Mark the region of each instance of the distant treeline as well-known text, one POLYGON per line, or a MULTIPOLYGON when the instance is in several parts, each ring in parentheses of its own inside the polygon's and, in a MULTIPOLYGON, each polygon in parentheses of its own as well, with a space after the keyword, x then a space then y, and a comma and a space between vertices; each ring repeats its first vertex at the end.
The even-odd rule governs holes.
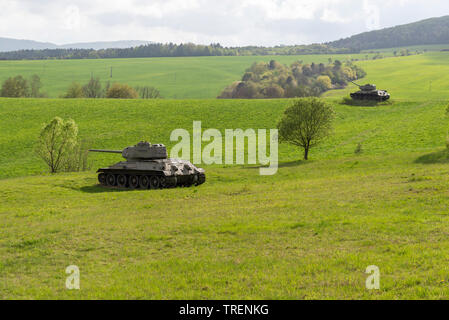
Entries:
POLYGON ((158 43, 154 43, 131 48, 117 49, 103 49, 99 50, 89 49, 55 49, 33 50, 25 50, 6 52, 0 52, 0 60, 34 60, 57 59, 96 59, 119 58, 169 57, 208 56, 220 56, 283 55, 320 54, 356 53, 356 51, 343 48, 335 48, 327 45, 319 44, 306 45, 263 47, 254 46, 238 47, 223 47, 219 44, 202 45, 198 45, 190 43, 182 44, 176 44, 170 43, 166 44, 158 43))
POLYGON ((345 87, 349 81, 362 78, 367 74, 364 70, 348 61, 344 64, 337 60, 335 61, 329 60, 329 64, 305 64, 301 61, 295 62, 289 66, 283 65, 273 60, 268 63, 261 62, 255 63, 247 69, 241 80, 236 82, 225 88, 218 98, 253 99, 306 97, 311 96, 319 96, 324 92, 333 89, 337 89, 345 87))

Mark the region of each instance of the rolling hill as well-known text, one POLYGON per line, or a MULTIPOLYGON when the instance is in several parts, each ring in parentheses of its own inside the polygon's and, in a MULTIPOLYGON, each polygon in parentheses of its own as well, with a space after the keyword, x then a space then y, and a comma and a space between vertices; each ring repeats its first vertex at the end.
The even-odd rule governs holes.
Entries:
POLYGON ((138 46, 147 44, 152 42, 148 41, 133 40, 111 41, 90 42, 78 43, 73 43, 61 45, 57 45, 52 43, 46 42, 41 42, 30 40, 15 39, 9 38, 4 38, 0 37, 0 52, 16 51, 21 50, 31 50, 54 49, 95 49, 95 50, 111 48, 126 48, 138 46))
MULTIPOLYGON (((447 210, 449 203, 449 157, 444 145, 448 123, 446 116, 448 53, 440 53, 359 62, 368 70, 369 81, 390 87, 394 97, 390 103, 377 107, 353 107, 340 104, 345 89, 325 99, 335 107, 336 115, 332 136, 311 152, 311 161, 304 162, 298 149, 282 143, 279 149, 280 168, 275 176, 260 176, 254 165, 204 165, 208 182, 197 188, 134 191, 103 188, 97 185, 95 168, 120 161, 119 155, 91 154, 92 171, 49 175, 33 149, 42 124, 55 116, 74 119, 79 125, 80 135, 96 148, 114 149, 130 145, 142 139, 174 145, 169 139, 172 129, 183 128, 191 131, 193 121, 201 119, 203 129, 252 128, 273 128, 290 100, 168 100, 44 99, 0 99, 0 248, 0 299, 292 299, 443 299, 449 295, 447 264, 449 221, 447 210), (65 290, 66 268, 71 264, 80 268, 81 290, 65 290), (381 274, 380 290, 366 290, 366 269, 369 265, 379 266, 381 274), (429 91, 429 79, 434 79, 429 91)), ((196 68, 195 58, 150 60, 161 68, 155 75, 175 60, 174 70, 196 68)), ((236 64, 231 66, 227 60, 219 60, 230 78, 249 62, 230 57, 236 64)), ((123 74, 129 74, 133 62, 135 71, 150 63, 147 59, 126 61, 123 74)), ((208 78, 196 73, 198 83, 210 82, 213 72, 208 78)), ((185 87, 186 76, 179 88, 167 86, 168 93, 185 87)), ((218 61, 212 58, 207 66, 213 70, 218 61)), ((76 64, 63 72, 70 73, 81 65, 76 64)), ((30 66, 22 65, 21 72, 30 66)))
POLYGON ((327 43, 329 45, 338 48, 348 48, 359 51, 360 50, 376 49, 423 45, 449 44, 449 16, 443 16, 443 17, 427 19, 409 24, 392 27, 374 31, 366 32, 336 41, 327 43))

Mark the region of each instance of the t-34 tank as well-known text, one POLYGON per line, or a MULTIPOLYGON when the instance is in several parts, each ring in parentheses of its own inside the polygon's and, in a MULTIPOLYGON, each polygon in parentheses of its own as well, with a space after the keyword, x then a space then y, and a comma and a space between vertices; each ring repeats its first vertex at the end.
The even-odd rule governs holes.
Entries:
POLYGON ((177 159, 168 159, 166 147, 162 144, 151 144, 147 142, 139 142, 137 145, 128 147, 121 151, 117 150, 109 150, 91 149, 90 152, 96 152, 117 153, 122 155, 127 161, 120 162, 108 167, 98 169, 98 180, 100 184, 105 186, 136 189, 136 188, 147 189, 170 188, 170 187, 199 185, 205 182, 205 172, 203 168, 198 168, 188 161, 177 159))
POLYGON ((355 100, 362 100, 381 101, 385 101, 389 99, 390 95, 387 91, 383 90, 377 90, 376 85, 372 84, 367 84, 362 86, 357 84, 357 83, 350 81, 359 87, 360 89, 359 91, 350 94, 351 98, 355 100))

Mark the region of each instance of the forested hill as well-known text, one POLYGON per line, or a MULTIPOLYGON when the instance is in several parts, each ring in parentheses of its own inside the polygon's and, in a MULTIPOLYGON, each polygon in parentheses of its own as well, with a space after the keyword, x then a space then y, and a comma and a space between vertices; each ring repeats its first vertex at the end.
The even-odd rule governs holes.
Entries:
POLYGON ((388 48, 417 45, 449 44, 449 16, 445 16, 438 18, 433 18, 413 23, 380 30, 362 33, 351 37, 328 43, 327 44, 336 48, 348 48, 357 51, 362 50, 388 48))

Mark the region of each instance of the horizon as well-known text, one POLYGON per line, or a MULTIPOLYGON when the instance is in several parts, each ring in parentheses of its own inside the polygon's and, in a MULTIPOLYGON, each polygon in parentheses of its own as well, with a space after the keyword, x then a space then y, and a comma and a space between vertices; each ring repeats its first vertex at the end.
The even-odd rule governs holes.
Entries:
POLYGON ((0 37, 21 40, 27 40, 55 44, 59 46, 78 43, 130 41, 138 41, 162 43, 189 43, 202 44, 219 43, 224 47, 302 45, 334 41, 364 32, 382 29, 436 17, 441 17, 449 14, 444 1, 431 0, 424 4, 418 0, 383 1, 325 0, 318 1, 306 0, 299 1, 287 0, 281 1, 271 0, 259 1, 247 0, 239 1, 233 0, 224 4, 217 1, 189 0, 154 1, 149 4, 139 0, 128 0, 124 6, 123 1, 108 1, 108 9, 104 11, 104 0, 88 1, 84 0, 64 1, 55 4, 47 1, 38 5, 28 1, 0 0, 3 8, 0 14, 0 37), (17 21, 27 21, 13 28, 17 21))

